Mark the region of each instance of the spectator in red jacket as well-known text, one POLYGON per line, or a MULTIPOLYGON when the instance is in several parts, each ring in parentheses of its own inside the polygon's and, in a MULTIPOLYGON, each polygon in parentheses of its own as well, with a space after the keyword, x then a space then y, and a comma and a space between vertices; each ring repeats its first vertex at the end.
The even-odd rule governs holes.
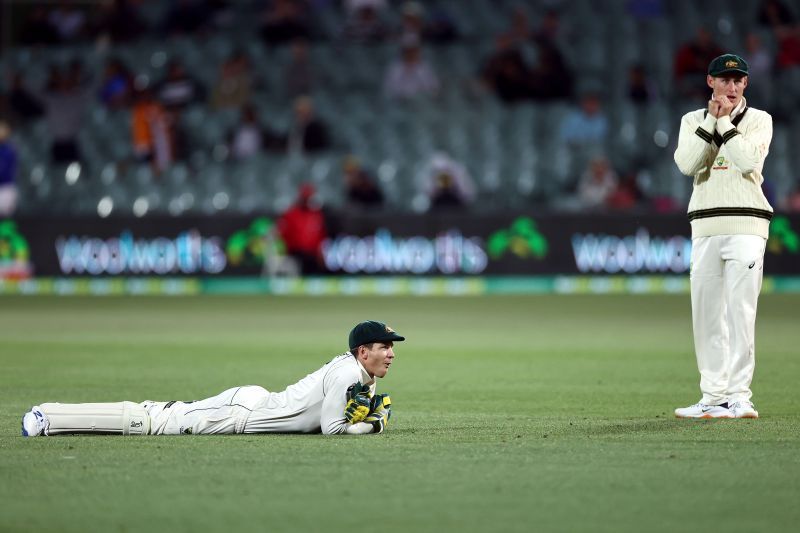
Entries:
POLYGON ((300 187, 297 201, 278 219, 278 231, 286 247, 286 252, 300 262, 302 274, 319 274, 325 272, 324 263, 322 256, 322 244, 327 235, 323 211, 314 201, 315 188, 309 184, 305 184, 300 187))
POLYGON ((695 39, 686 43, 679 48, 675 56, 674 65, 674 75, 679 96, 686 98, 703 100, 707 99, 707 88, 704 83, 706 77, 708 64, 716 57, 724 53, 714 40, 710 31, 703 27, 699 27, 695 39))

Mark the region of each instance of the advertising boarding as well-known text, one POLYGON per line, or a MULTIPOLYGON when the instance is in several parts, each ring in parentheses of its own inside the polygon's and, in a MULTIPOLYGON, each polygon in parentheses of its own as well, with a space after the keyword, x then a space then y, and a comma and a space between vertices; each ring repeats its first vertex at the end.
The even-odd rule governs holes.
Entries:
MULTIPOLYGON (((690 225, 683 215, 536 215, 522 213, 499 216, 440 215, 423 217, 408 215, 327 216, 325 237, 318 249, 321 274, 370 276, 639 275, 681 275, 689 272, 691 257, 690 225)), ((293 258, 282 241, 274 217, 264 216, 213 218, 170 217, 103 219, 23 219, 0 221, 0 276, 9 280, 37 276, 124 277, 177 276, 207 277, 248 276, 277 272, 293 258)), ((773 275, 795 275, 800 273, 800 217, 777 214, 771 224, 771 234, 767 245, 766 270, 773 275)))

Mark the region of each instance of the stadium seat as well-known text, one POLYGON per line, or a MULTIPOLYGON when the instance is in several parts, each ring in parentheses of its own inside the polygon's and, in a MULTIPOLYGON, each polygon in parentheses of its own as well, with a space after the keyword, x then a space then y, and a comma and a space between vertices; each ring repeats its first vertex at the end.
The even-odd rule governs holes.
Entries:
MULTIPOLYGON (((239 118, 237 110, 216 112, 203 101, 186 109, 178 122, 186 144, 187 161, 176 165, 159 178, 138 178, 143 171, 137 164, 124 172, 124 164, 134 161, 130 139, 130 112, 108 110, 97 102, 89 107, 80 140, 87 180, 115 187, 122 178, 133 188, 125 193, 133 199, 157 193, 162 201, 150 211, 183 205, 179 195, 189 192, 196 198, 191 208, 213 213, 215 194, 228 194, 227 210, 254 209, 254 194, 264 210, 289 205, 301 180, 313 181, 329 206, 341 202, 340 159, 352 152, 379 176, 393 208, 420 210, 425 201, 419 195, 418 171, 434 150, 444 150, 466 165, 493 207, 528 205, 533 199, 559 195, 571 188, 587 157, 560 145, 556 130, 568 108, 563 104, 525 104, 505 107, 496 97, 476 89, 476 73, 494 46, 494 37, 509 28, 511 11, 519 5, 528 12, 531 27, 538 27, 543 11, 557 4, 565 37, 558 41, 576 75, 577 90, 600 89, 611 126, 603 149, 619 172, 645 165, 655 190, 684 195, 688 190, 674 184, 672 156, 680 115, 699 103, 678 101, 671 93, 674 50, 693 37, 699 24, 711 28, 722 47, 741 49, 744 34, 756 32, 770 51, 776 52, 775 35, 757 23, 759 3, 748 0, 710 0, 701 6, 693 0, 663 2, 664 15, 638 21, 629 15, 627 0, 521 3, 511 0, 472 0, 467 4, 454 0, 437 0, 426 4, 426 10, 441 8, 452 15, 462 38, 449 44, 424 45, 423 54, 438 72, 443 87, 438 98, 404 102, 386 101, 381 87, 386 68, 399 54, 394 40, 369 45, 355 44, 340 38, 345 15, 340 6, 322 2, 312 13, 315 36, 309 51, 317 83, 312 93, 318 113, 329 124, 337 146, 324 156, 295 159, 265 154, 248 163, 229 161, 225 145, 239 118), (626 100, 628 68, 635 63, 643 64, 661 91, 661 101, 639 109, 626 100), (181 166, 187 170, 182 182, 179 177, 181 166)), ((167 61, 178 58, 211 92, 222 63, 235 49, 243 49, 252 61, 258 81, 252 98, 263 124, 280 133, 289 130, 292 106, 283 88, 282 75, 289 59, 289 46, 266 47, 257 34, 262 5, 246 1, 225 13, 205 35, 155 38, 155 32, 110 50, 151 85, 162 79, 167 61)), ((62 191, 63 181, 49 165, 48 125, 42 120, 14 128, 26 198, 20 200, 20 213, 39 214, 60 193, 73 197, 83 180, 62 191), (29 181, 35 168, 38 182, 29 181)), ((752 105, 774 113, 775 137, 767 168, 782 189, 793 179, 787 162, 789 147, 797 145, 793 124, 800 115, 800 68, 777 75, 771 91, 751 87, 752 105)), ((91 72, 100 69, 110 53, 88 43, 61 46, 11 48, 0 60, 3 69, 23 69, 26 80, 33 88, 44 85, 50 63, 63 64, 78 56, 91 72)), ((169 6, 145 3, 140 7, 148 24, 161 20, 169 6)), ((401 14, 393 3, 384 18, 396 27, 401 14)), ((522 49, 527 61, 536 63, 536 48, 526 43, 522 49)), ((70 202, 78 212, 85 212, 88 202, 70 202)), ((799 16, 798 4, 789 2, 787 6, 799 16)), ((89 195, 104 193, 90 185, 89 195)))

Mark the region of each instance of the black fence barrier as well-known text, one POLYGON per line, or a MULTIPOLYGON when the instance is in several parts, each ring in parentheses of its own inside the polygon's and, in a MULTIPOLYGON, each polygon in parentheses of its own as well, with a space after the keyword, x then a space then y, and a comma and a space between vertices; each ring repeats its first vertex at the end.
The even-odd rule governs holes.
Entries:
MULTIPOLYGON (((685 274, 689 271, 691 250, 690 227, 685 215, 552 215, 514 214, 487 216, 453 214, 417 216, 327 216, 328 239, 322 245, 323 268, 331 274, 375 275, 438 275, 659 274, 685 274)), ((229 276, 258 275, 266 271, 265 264, 275 266, 285 259, 275 226, 275 217, 254 215, 249 217, 111 218, 24 218, 0 221, 0 268, 6 277, 49 276, 229 276)), ((800 274, 800 215, 776 214, 771 224, 765 268, 770 275, 800 274)))

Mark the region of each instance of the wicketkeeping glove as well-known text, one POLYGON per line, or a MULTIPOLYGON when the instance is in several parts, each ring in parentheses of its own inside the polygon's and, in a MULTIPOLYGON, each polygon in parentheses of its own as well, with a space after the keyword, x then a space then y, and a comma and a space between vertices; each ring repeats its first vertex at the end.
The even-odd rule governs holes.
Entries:
POLYGON ((373 426, 373 433, 381 433, 386 427, 391 416, 391 400, 388 394, 378 394, 371 399, 370 406, 370 411, 368 415, 363 421, 366 423, 371 423, 373 426))
POLYGON ((364 421, 370 412, 370 397, 369 395, 370 389, 368 385, 362 385, 359 381, 347 388, 347 402, 344 414, 348 423, 353 424, 364 421))

